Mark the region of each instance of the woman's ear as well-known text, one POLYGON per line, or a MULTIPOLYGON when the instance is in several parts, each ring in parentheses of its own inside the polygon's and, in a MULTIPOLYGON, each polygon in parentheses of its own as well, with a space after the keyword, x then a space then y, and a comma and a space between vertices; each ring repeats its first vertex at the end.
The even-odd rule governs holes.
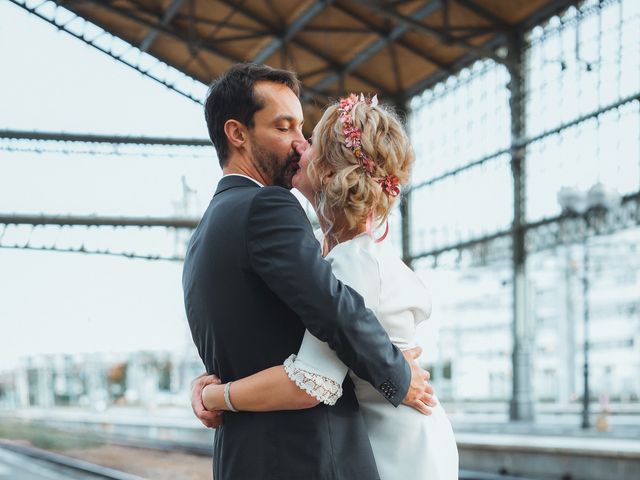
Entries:
POLYGON ((224 131, 230 145, 234 146, 236 148, 241 148, 244 144, 247 138, 247 134, 245 126, 240 122, 234 119, 230 119, 225 122, 224 127, 224 131))

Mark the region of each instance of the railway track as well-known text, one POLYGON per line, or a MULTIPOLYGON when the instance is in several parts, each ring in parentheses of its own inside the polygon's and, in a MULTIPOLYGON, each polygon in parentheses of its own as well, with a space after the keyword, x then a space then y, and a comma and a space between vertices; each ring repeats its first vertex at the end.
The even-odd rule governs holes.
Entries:
POLYGON ((63 455, 28 446, 8 442, 0 441, 0 472, 4 469, 11 479, 42 480, 147 480, 142 477, 63 455))
MULTIPOLYGON (((104 435, 103 438, 106 442, 111 444, 131 448, 137 448, 150 450, 173 451, 179 451, 190 454, 211 457, 212 455, 212 446, 199 443, 188 443, 162 440, 148 439, 132 439, 134 438, 115 435, 108 436, 104 435)), ((464 470, 460 470, 459 475, 459 480, 536 480, 531 478, 518 477, 489 473, 464 470)))
MULTIPOLYGON (((47 477, 32 477, 39 479, 43 478, 55 480, 85 479, 90 480, 147 480, 142 477, 45 450, 29 446, 0 441, 0 464, 3 459, 3 450, 22 457, 27 457, 38 463, 36 467, 40 469, 47 469, 53 476, 47 477)), ((106 443, 131 448, 166 451, 176 451, 201 456, 212 456, 212 447, 207 445, 192 443, 190 444, 170 441, 134 438, 115 435, 101 435, 106 443)), ((464 470, 460 470, 459 475, 459 480, 534 480, 525 478, 464 470)))

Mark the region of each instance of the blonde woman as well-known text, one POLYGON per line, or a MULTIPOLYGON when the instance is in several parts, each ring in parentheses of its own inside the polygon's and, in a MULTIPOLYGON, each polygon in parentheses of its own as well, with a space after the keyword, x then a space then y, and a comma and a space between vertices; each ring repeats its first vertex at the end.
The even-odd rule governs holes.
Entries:
MULTIPOLYGON (((401 349, 414 347, 416 325, 428 319, 431 312, 430 296, 416 274, 410 270, 383 240, 388 230, 387 218, 402 186, 408 181, 414 156, 407 136, 396 114, 373 100, 352 94, 327 109, 306 146, 300 148, 300 167, 293 178, 293 184, 313 205, 322 228, 317 237, 336 277, 362 295, 368 308, 374 312, 393 343, 401 349), (374 238, 373 230, 385 226, 381 238, 374 238)), ((320 403, 332 405, 341 397, 343 381, 353 382, 381 480, 402 480, 409 478, 428 480, 453 480, 458 478, 458 452, 450 423, 442 406, 438 404, 427 415, 404 405, 395 408, 369 384, 352 374, 329 347, 306 331, 301 347, 280 365, 224 385, 209 384, 202 392, 202 400, 208 410, 245 411, 261 412, 310 408, 320 403)))

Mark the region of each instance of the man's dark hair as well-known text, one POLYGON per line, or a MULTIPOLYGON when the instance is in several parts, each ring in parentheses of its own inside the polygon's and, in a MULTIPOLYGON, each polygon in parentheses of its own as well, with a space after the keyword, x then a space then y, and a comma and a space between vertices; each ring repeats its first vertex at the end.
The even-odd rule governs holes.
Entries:
POLYGON ((209 88, 205 104, 205 117, 210 138, 215 146, 221 167, 226 165, 229 154, 229 148, 224 130, 224 125, 228 119, 235 119, 250 128, 254 127, 254 114, 264 107, 260 99, 256 97, 254 90, 255 83, 259 81, 267 81, 279 83, 286 85, 299 97, 300 83, 295 73, 290 71, 272 68, 268 66, 249 63, 241 63, 234 66, 213 82, 209 88))

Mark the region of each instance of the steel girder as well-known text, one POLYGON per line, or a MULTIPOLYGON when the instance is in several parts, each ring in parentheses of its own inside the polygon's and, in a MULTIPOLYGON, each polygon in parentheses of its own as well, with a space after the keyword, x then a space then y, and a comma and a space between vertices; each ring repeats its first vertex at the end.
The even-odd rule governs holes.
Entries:
POLYGON ((113 217, 103 216, 41 215, 17 214, 6 214, 0 214, 0 224, 9 225, 31 225, 35 226, 44 225, 71 226, 100 226, 123 227, 159 227, 183 229, 193 229, 198 225, 199 219, 192 219, 175 217, 161 218, 139 217, 113 217))
POLYGON ((122 144, 151 145, 181 146, 196 147, 209 147, 213 145, 209 139, 159 137, 135 136, 108 135, 56 132, 23 131, 19 130, 0 130, 0 139, 13 139, 26 140, 49 141, 93 143, 122 144))

